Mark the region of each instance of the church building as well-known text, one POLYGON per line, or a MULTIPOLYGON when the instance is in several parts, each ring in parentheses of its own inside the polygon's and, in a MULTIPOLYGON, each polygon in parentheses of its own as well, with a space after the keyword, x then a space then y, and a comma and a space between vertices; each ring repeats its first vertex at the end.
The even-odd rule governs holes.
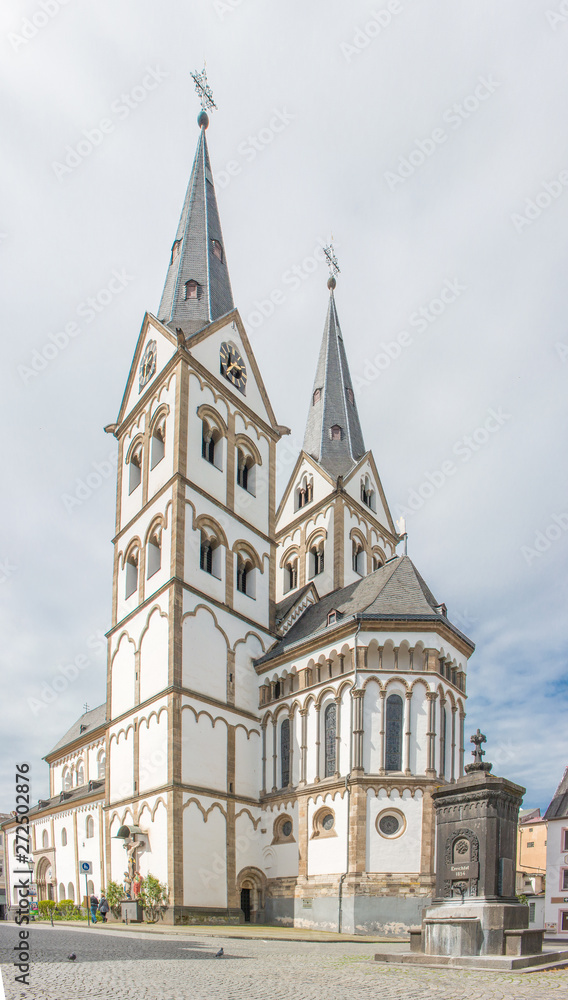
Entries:
MULTIPOLYGON (((78 864, 86 856, 94 865, 90 884, 97 894, 112 880, 122 883, 129 858, 143 877, 150 872, 169 886, 166 922, 251 921, 356 933, 401 933, 417 923, 434 887, 434 822, 431 792, 463 774, 466 671, 473 644, 450 620, 407 555, 396 553, 400 542, 372 453, 365 445, 335 299, 335 276, 328 280, 327 312, 308 410, 304 444, 279 504, 276 497, 277 442, 289 430, 277 422, 243 322, 234 302, 206 138, 208 115, 201 111, 197 149, 157 314, 145 314, 116 422, 104 429, 118 441, 118 476, 106 702, 82 716, 49 754, 50 796, 31 811, 32 854, 39 897, 80 899, 85 891, 78 864)), ((6 824, 8 880, 15 885, 15 820, 6 824)), ((306 353, 317 353, 317 337, 306 330, 306 353)))

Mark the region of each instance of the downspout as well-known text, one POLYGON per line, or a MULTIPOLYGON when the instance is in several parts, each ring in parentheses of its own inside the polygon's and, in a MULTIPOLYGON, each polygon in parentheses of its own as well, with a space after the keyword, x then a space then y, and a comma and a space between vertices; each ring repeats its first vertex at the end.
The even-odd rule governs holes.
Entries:
MULTIPOLYGON (((349 773, 345 778, 345 788, 347 795, 347 817, 346 850, 346 871, 340 876, 338 898, 338 933, 342 933, 343 886, 349 871, 349 858, 350 836, 349 818, 350 816, 350 795, 349 778, 352 770, 353 748, 353 699, 351 699, 350 714, 349 766, 349 773)), ((357 642, 361 627, 361 619, 358 615, 358 626, 354 638, 354 682, 352 690, 357 688, 358 679, 357 668, 357 663, 358 659, 357 652, 358 647, 357 642)))

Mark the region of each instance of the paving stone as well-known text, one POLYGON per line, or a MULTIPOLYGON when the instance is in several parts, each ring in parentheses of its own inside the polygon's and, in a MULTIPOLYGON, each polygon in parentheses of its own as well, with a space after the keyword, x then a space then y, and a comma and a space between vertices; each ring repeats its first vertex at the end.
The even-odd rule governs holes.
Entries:
POLYGON ((568 1000, 568 971, 545 971, 527 975, 386 966, 371 961, 378 945, 364 942, 318 943, 311 942, 136 934, 99 928, 75 930, 67 928, 30 927, 32 965, 29 988, 14 982, 13 947, 17 940, 17 927, 4 923, 0 925, 0 957, 6 1000, 149 1000, 323 1000, 365 1000, 369 998, 384 1000, 568 1000), (217 960, 214 955, 223 946, 226 956, 217 960), (76 962, 67 961, 67 955, 73 952, 78 956, 76 962))

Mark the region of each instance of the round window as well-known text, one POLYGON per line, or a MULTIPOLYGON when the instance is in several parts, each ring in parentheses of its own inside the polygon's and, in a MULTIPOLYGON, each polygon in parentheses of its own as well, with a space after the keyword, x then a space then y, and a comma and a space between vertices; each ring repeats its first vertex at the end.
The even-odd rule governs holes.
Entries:
POLYGON ((289 837, 292 833, 292 822, 288 820, 283 823, 282 828, 282 833, 284 837, 289 837))
POLYGON ((334 817, 330 812, 323 817, 322 822, 322 826, 324 830, 328 831, 332 829, 334 825, 334 817))
POLYGON ((401 824, 397 816, 390 814, 382 816, 379 822, 379 829, 382 834, 386 836, 393 836, 399 831, 401 824))

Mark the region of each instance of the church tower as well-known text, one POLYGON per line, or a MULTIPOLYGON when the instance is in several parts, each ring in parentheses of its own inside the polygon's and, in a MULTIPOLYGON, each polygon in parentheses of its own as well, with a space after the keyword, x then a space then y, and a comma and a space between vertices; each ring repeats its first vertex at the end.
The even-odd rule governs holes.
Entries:
POLYGON ((234 305, 206 138, 208 115, 202 110, 198 144, 157 315, 145 314, 117 423, 111 426, 119 448, 114 567, 112 627, 108 635, 106 879, 122 882, 126 864, 125 846, 142 876, 150 872, 170 886, 169 920, 193 919, 200 913, 240 914, 236 874, 247 865, 248 840, 237 850, 240 817, 259 827, 260 743, 257 678, 252 659, 262 656, 274 641, 275 591, 275 449, 280 433, 240 316, 234 305))

